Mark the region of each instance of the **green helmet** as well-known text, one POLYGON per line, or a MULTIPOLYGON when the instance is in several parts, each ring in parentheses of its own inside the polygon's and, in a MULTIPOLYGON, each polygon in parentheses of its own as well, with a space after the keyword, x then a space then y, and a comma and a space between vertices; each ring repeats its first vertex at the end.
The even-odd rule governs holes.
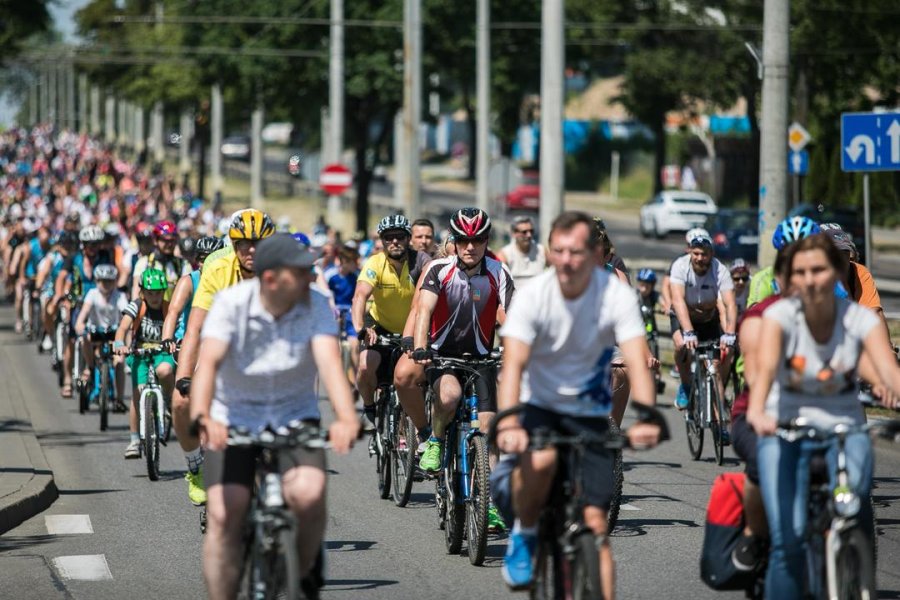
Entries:
POLYGON ((148 269, 143 272, 141 279, 141 285, 142 289, 152 291, 165 291, 168 287, 166 275, 163 271, 156 269, 148 269))

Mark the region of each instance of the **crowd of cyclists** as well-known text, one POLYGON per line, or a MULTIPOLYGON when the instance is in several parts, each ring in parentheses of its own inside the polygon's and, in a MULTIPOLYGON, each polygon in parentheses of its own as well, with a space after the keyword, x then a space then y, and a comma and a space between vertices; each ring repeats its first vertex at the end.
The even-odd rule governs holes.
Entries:
MULTIPOLYGON (((41 126, 0 133, 0 247, 6 291, 14 300, 16 331, 27 335, 52 359, 63 399, 90 393, 98 344, 113 341, 116 410, 129 413, 130 438, 124 458, 142 457, 136 401, 152 370, 162 388, 185 462, 189 501, 210 511, 204 550, 204 575, 211 598, 233 597, 237 586, 241 519, 253 488, 254 454, 227 447, 227 427, 278 428, 297 420, 319 422, 318 387, 323 387, 336 416, 331 427, 333 449, 346 453, 361 430, 374 429, 377 388, 390 384, 416 429, 418 478, 439 472, 445 452, 444 434, 464 394, 461 372, 433 367, 436 357, 484 358, 502 345, 502 368, 486 367, 477 373, 478 419, 482 430, 497 429, 491 464, 515 454, 505 473, 493 478, 488 526, 510 532, 502 573, 511 589, 527 589, 533 582, 538 517, 554 483, 559 458, 554 448, 531 448, 528 435, 536 430, 607 433, 611 418, 620 426, 628 401, 643 410, 625 434, 633 448, 651 447, 666 439, 665 427, 650 415, 663 381, 659 375, 656 315, 669 316, 678 378, 674 406, 690 420, 693 351, 706 341, 719 345, 719 387, 732 369, 740 375, 740 392, 725 416, 728 441, 745 465, 745 533, 732 558, 737 568, 749 571, 768 561, 767 598, 800 598, 803 590, 803 515, 793 509, 805 493, 801 475, 813 446, 772 436, 780 422, 800 416, 825 425, 866 419, 856 396, 860 378, 872 385, 873 395, 892 407, 900 393, 900 375, 872 274, 858 262, 853 240, 837 226, 795 216, 779 224, 773 237, 777 260, 753 274, 742 259, 727 265, 715 258, 710 233, 700 228, 687 232, 685 250, 663 275, 645 267, 633 275, 616 251, 601 218, 570 211, 559 216, 540 245, 531 217, 515 217, 510 224, 509 243, 492 252, 490 242, 501 237, 484 210, 464 207, 440 224, 396 214, 384 216, 373 235, 345 241, 322 226, 311 238, 251 207, 227 216, 171 179, 127 161, 90 137, 41 126), (519 416, 492 423, 496 413, 524 404, 519 416), (134 356, 137 348, 162 348, 161 353, 134 356), (433 389, 435 402, 427 411, 425 388, 433 389)), ((309 579, 324 532, 324 459, 321 452, 296 451, 283 466, 285 500, 300 519, 300 562, 306 596, 317 597, 316 584, 309 579)), ((612 598, 615 584, 606 520, 614 485, 610 449, 585 450, 584 521, 597 538, 603 595, 612 598)), ((860 433, 848 445, 852 485, 866 499, 872 484, 872 446, 860 433)), ((871 534, 872 514, 862 511, 871 534)))

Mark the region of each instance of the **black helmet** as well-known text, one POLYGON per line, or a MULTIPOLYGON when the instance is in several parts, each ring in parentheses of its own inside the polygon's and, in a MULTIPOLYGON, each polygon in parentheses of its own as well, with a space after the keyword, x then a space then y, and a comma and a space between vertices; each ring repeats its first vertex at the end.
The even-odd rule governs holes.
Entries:
POLYGON ((195 249, 198 258, 207 256, 219 250, 224 247, 224 240, 221 238, 213 236, 204 236, 197 241, 195 249))
POLYGON ((182 256, 187 257, 192 256, 196 250, 196 239, 189 237, 185 237, 180 239, 178 243, 180 251, 182 256))

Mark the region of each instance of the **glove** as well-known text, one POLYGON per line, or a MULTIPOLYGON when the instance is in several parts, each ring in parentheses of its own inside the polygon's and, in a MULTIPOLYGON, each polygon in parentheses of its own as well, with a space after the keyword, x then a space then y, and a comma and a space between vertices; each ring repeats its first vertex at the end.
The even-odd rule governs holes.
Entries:
POLYGON ((175 387, 182 396, 188 396, 189 394, 192 379, 189 377, 184 377, 176 381, 175 387))
POLYGON ((358 331, 357 336, 358 340, 361 341, 365 341, 367 337, 367 334, 368 328, 364 327, 358 331))
POLYGON ((411 352, 413 349, 414 343, 412 335, 410 336, 401 338, 400 345, 401 350, 405 352, 411 352))
POLYGON ((413 360, 418 361, 430 360, 432 357, 432 353, 430 349, 418 348, 413 351, 411 356, 413 360))
POLYGON ((725 333, 720 336, 720 341, 729 347, 733 347, 736 341, 736 335, 731 333, 725 333))
POLYGON ((690 343, 694 343, 694 344, 698 343, 698 339, 694 331, 687 331, 683 333, 683 340, 685 344, 690 343))

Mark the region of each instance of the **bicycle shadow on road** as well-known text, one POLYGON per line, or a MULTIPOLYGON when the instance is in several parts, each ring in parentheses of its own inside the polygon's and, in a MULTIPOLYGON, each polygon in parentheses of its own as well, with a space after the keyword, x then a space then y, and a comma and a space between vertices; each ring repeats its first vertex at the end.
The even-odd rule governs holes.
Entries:
POLYGON ((338 591, 356 591, 371 590, 386 586, 396 585, 400 582, 396 580, 378 580, 356 579, 327 579, 323 592, 338 591))
POLYGON ((16 550, 20 550, 58 540, 58 536, 46 534, 42 535, 10 536, 0 536, 0 554, 11 552, 16 550))
POLYGON ((31 431, 31 423, 17 419, 4 419, 0 421, 0 433, 7 432, 20 432, 24 431, 29 432, 31 431))
MULTIPOLYGON (((176 470, 160 471, 158 481, 170 481, 183 479, 187 470, 182 469, 180 470, 176 470)), ((132 478, 141 478, 146 479, 147 475, 146 471, 142 471, 141 473, 133 474, 132 478)), ((136 462, 145 463, 143 458, 136 462)))
POLYGON ((50 433, 37 434, 36 436, 42 447, 57 447, 86 446, 100 444, 121 444, 127 442, 127 437, 118 435, 110 435, 110 431, 117 429, 127 430, 127 425, 123 428, 118 426, 111 426, 107 432, 88 433, 71 431, 62 431, 50 433))
POLYGON ((609 537, 634 537, 646 535, 649 533, 648 529, 671 528, 677 527, 698 528, 702 526, 695 521, 683 519, 624 519, 620 516, 619 522, 609 537))
POLYGON ((643 460, 631 460, 626 458, 624 462, 623 471, 627 472, 635 468, 644 467, 661 467, 675 469, 684 468, 681 463, 659 461, 643 460))
POLYGON ((345 541, 325 540, 325 549, 329 551, 339 552, 358 551, 371 549, 377 542, 373 541, 345 541))

